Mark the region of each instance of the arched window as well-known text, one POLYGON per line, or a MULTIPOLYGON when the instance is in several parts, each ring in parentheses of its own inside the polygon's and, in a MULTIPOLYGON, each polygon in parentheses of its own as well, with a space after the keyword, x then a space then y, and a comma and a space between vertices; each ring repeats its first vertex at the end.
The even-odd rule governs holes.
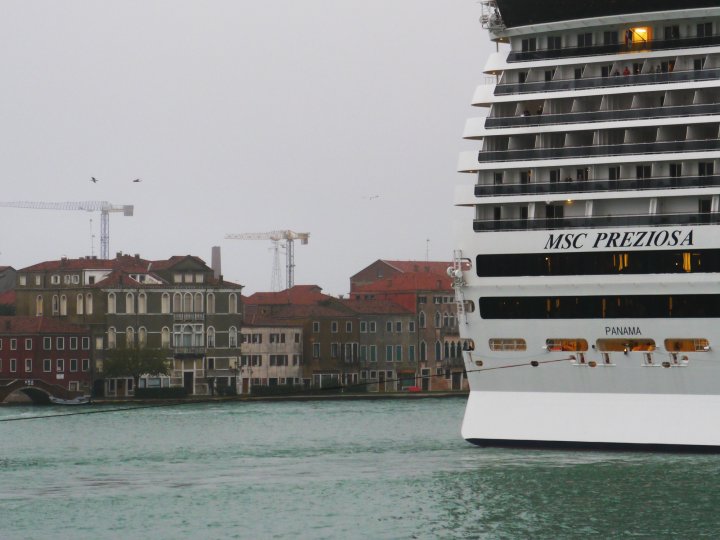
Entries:
POLYGON ((185 293, 183 300, 183 310, 185 313, 189 313, 193 312, 193 299, 192 294, 188 292, 189 293, 185 293))
POLYGON ((127 327, 126 330, 126 347, 130 348, 134 347, 135 343, 135 333, 133 328, 131 327, 127 327))
POLYGON ((141 314, 146 314, 147 312, 147 297, 146 293, 142 292, 144 293, 139 293, 138 298, 138 313, 141 314))
POLYGON ((426 316, 424 312, 425 311, 420 311, 418 318, 418 322, 419 328, 426 328, 426 316))
POLYGON ((203 312, 203 297, 202 293, 196 293, 194 299, 194 311, 197 312, 203 312))
POLYGON ((440 328, 442 325, 442 317, 440 312, 436 312, 434 318, 434 324, 436 328, 440 328))
POLYGON ((210 314, 214 314, 215 312, 215 295, 212 293, 208 293, 207 298, 207 313, 210 314))
POLYGON ((173 312, 176 313, 180 313, 183 311, 182 306, 182 295, 179 293, 175 293, 173 296, 173 312))
POLYGON ((67 315, 67 296, 63 294, 63 295, 60 296, 60 315, 67 315))
POLYGON ((169 314, 170 312, 170 298, 169 293, 162 293, 161 300, 161 313, 165 314, 169 314))
POLYGON ((449 358, 450 356, 450 343, 446 341, 444 344, 444 358, 449 358))
POLYGON ((435 360, 440 360, 441 358, 442 349, 442 345, 440 341, 438 339, 435 344, 435 360))
POLYGON ((52 314, 56 316, 59 312, 59 299, 58 295, 53 295, 52 298, 52 314))
POLYGON ((87 293, 86 295, 85 302, 85 308, 86 314, 90 315, 93 314, 93 297, 91 293, 87 293))
POLYGON ((134 299, 134 294, 132 293, 126 293, 126 300, 125 313, 131 314, 135 312, 134 299))
POLYGON ((210 348, 214 348, 215 346, 215 329, 212 327, 208 327, 207 332, 207 347, 210 348))
POLYGON ((229 337, 229 347, 232 348, 236 348, 238 343, 237 338, 237 331, 236 327, 232 326, 231 326, 228 333, 229 337))
POLYGON ((114 349, 116 346, 116 331, 114 327, 110 327, 108 328, 107 339, 107 345, 108 349, 114 349))
POLYGON ((170 346, 170 331, 168 327, 163 327, 161 330, 161 347, 164 348, 169 348, 170 346))
POLYGON ((452 358, 456 358, 460 355, 458 354, 459 348, 455 342, 452 342, 451 345, 450 350, 451 356, 452 358))
POLYGON ((423 340, 420 344, 420 361, 427 361, 427 346, 426 344, 423 340))
POLYGON ((450 316, 446 311, 443 316, 443 326, 446 328, 450 327, 450 316))
POLYGON ((42 295, 38 295, 36 298, 36 316, 42 316, 43 314, 43 299, 42 295))
POLYGON ((228 297, 228 313, 233 314, 234 314, 238 312, 237 307, 237 296, 235 293, 231 293, 228 297))
POLYGON ((138 345, 140 348, 144 348, 147 344, 147 331, 145 327, 140 327, 138 330, 138 345))
POLYGON ((76 295, 76 314, 81 315, 83 314, 84 300, 83 294, 81 293, 76 295))
POLYGON ((116 297, 115 293, 109 293, 108 296, 108 306, 107 310, 109 314, 114 314, 116 311, 116 297))

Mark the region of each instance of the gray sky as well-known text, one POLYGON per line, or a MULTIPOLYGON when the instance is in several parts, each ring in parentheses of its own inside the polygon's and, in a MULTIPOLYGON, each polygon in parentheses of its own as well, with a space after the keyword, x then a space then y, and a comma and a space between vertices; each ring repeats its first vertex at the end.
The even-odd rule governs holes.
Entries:
MULTIPOLYGON (((106 200, 116 204, 135 204, 135 217, 112 216, 110 249, 156 259, 191 253, 210 262, 210 246, 222 245, 224 277, 245 285, 245 293, 270 289, 272 266, 270 241, 224 241, 224 234, 285 229, 311 233, 310 244, 296 247, 296 284, 316 283, 332 294, 347 293, 349 276, 378 258, 425 259, 428 237, 430 259, 450 259, 452 251, 452 221, 459 212, 452 207, 454 185, 472 180, 454 172, 459 152, 476 146, 461 139, 465 119, 480 113, 469 105, 490 47, 478 20, 481 11, 475 0, 281 0, 255 2, 236 0, 79 0, 49 1, 3 0, 0 21, 0 166, 4 201, 106 200)), ((0 263, 20 268, 43 260, 90 255, 92 223, 96 256, 99 252, 99 214, 1 208, 0 263)))

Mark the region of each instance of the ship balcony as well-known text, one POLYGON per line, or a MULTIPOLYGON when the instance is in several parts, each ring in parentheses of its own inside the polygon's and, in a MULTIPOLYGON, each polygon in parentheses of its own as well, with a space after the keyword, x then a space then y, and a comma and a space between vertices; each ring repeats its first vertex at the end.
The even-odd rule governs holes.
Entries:
POLYGON ((716 187, 720 186, 720 175, 707 175, 705 176, 662 177, 655 178, 610 180, 606 179, 590 180, 576 180, 559 182, 500 184, 490 185, 474 185, 474 193, 476 197, 549 194, 595 192, 651 190, 656 189, 671 189, 716 187))
MULTIPOLYGON (((512 83, 503 83, 494 85, 494 96, 533 93, 567 91, 602 88, 659 84, 677 82, 687 82, 713 80, 720 79, 720 68, 711 69, 657 73, 623 75, 582 79, 568 79, 538 82, 512 83)), ((474 97, 481 100, 477 104, 484 104, 492 102, 485 94, 492 88, 488 86, 480 86, 474 97)))
POLYGON ((583 146, 556 148, 542 148, 511 150, 479 151, 478 156, 478 163, 513 161, 527 161, 549 159, 582 158, 623 155, 640 155, 691 152, 714 151, 720 150, 720 140, 716 139, 672 141, 583 146))
POLYGON ((605 45, 596 45, 580 47, 571 47, 555 49, 540 49, 533 51, 511 51, 507 58, 507 62, 517 62, 603 55, 618 54, 633 52, 696 48, 720 45, 720 35, 710 35, 710 36, 652 40, 646 42, 627 44, 622 43, 605 45))
POLYGON ((474 232, 543 230, 581 228, 600 228, 632 226, 708 225, 720 223, 720 213, 695 213, 636 214, 632 215, 593 216, 543 218, 523 219, 508 219, 490 220, 476 219, 473 223, 474 232))
POLYGON ((468 123, 466 133, 472 130, 476 133, 483 129, 539 126, 616 121, 680 117, 720 115, 720 104, 699 104, 695 105, 671 106, 664 107, 601 111, 567 113, 559 114, 547 114, 506 117, 484 117, 482 122, 468 123))

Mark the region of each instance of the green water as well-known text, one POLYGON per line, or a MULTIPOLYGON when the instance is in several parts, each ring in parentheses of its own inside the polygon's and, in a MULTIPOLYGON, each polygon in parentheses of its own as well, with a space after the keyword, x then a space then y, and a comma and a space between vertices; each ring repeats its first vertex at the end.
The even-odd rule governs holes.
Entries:
MULTIPOLYGON (((196 538, 533 538, 714 538, 720 534, 720 456, 709 456, 481 449, 465 443, 459 435, 464 399, 321 402, 200 405, 0 423, 0 539, 196 538)), ((0 418, 53 413, 57 408, 0 408, 0 418)))

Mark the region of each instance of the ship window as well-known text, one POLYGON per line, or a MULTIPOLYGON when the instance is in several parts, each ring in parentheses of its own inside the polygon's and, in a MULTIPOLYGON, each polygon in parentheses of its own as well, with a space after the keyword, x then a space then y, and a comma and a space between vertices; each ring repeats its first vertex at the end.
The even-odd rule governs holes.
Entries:
POLYGON ((588 47, 592 46, 592 33, 583 33, 577 35, 577 43, 578 47, 588 47))
POLYGON ((680 163, 671 163, 669 166, 670 177, 676 178, 682 176, 682 164, 680 163))
POLYGON ((636 166, 636 177, 637 179, 641 179, 650 178, 651 176, 651 172, 652 168, 651 165, 640 165, 636 166))
MULTIPOLYGON (((651 339, 637 339, 626 337, 621 338, 599 339, 596 342, 597 349, 601 352, 650 352, 655 351, 655 341, 651 339)), ((632 328, 628 329, 619 328, 618 330, 632 330, 632 328)))
POLYGON ((554 76, 555 70, 546 70, 544 74, 545 80, 547 82, 552 81, 554 76))
POLYGON ((554 183, 559 182, 560 178, 560 169, 552 169, 554 170, 550 170, 550 177, 549 179, 551 183, 554 183))
POLYGON ((577 79, 581 79, 582 77, 582 68, 575 68, 574 71, 574 78, 577 79))
POLYGON ((700 199, 698 202, 698 212, 702 214, 703 213, 709 213, 711 210, 711 200, 709 199, 700 199))
POLYGON ((532 171, 528 170, 529 171, 521 171, 520 174, 520 183, 523 184, 528 184, 530 181, 532 175, 532 171))
POLYGON ((518 81, 521 85, 522 84, 526 82, 528 73, 526 72, 518 72, 518 81))
POLYGON ((665 349, 669 352, 706 352, 710 350, 709 340, 702 338, 669 338, 664 341, 665 349))
POLYGON ((503 176, 504 176, 503 172, 495 172, 493 175, 493 181, 495 185, 498 185, 503 183, 503 176))
POLYGON ((697 24, 697 37, 707 37, 712 36, 712 25, 711 21, 706 23, 701 23, 697 24))
POLYGON ((613 45, 618 44, 618 31, 605 31, 603 35, 604 44, 607 45, 613 45))
POLYGON ((651 27, 635 27, 631 29, 632 43, 636 43, 646 45, 651 39, 651 27))
POLYGON ((522 39, 521 45, 523 53, 524 52, 529 52, 536 51, 537 47, 536 44, 537 46, 536 38, 525 38, 527 39, 522 39))
POLYGON ((670 26, 664 26, 664 39, 666 40, 675 39, 679 39, 680 36, 679 25, 674 25, 670 26))
POLYGON ((704 162, 698 163, 698 174, 701 176, 710 176, 714 174, 714 162, 704 162))
POLYGON ((609 180, 616 180, 620 179, 620 167, 618 166, 610 166, 608 170, 608 176, 609 180))
POLYGON ((525 340, 521 338, 491 338, 489 341, 489 347, 491 351, 523 351, 527 350, 527 345, 525 340))
POLYGON ((546 346, 549 351, 560 351, 583 352, 588 350, 588 342, 584 339, 560 338, 552 338, 546 340, 546 346))
POLYGON ((703 58, 695 58, 693 62, 693 69, 696 71, 702 70, 704 67, 704 63, 705 59, 703 58))
POLYGON ((547 48, 550 49, 560 49, 562 45, 561 46, 562 39, 561 41, 561 36, 548 36, 547 41, 547 48))

